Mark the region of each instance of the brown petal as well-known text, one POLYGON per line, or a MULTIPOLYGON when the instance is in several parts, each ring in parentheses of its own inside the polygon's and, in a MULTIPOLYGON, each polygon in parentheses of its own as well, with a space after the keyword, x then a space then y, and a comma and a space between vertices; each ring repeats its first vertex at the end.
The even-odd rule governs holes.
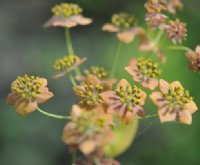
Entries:
POLYGON ((86 155, 91 154, 93 151, 94 153, 94 151, 96 147, 96 142, 92 140, 88 140, 83 142, 79 145, 79 147, 80 151, 84 153, 86 155))
POLYGON ((110 105, 111 104, 113 104, 113 100, 110 98, 115 97, 115 92, 113 91, 106 91, 100 94, 100 95, 105 102, 110 105))
POLYGON ((140 97, 141 95, 140 101, 140 105, 144 105, 145 103, 146 98, 146 94, 143 90, 139 90, 140 92, 140 97))
POLYGON ((167 93, 169 88, 169 83, 166 81, 162 79, 159 81, 159 87, 161 92, 163 93, 167 93))
POLYGON ((124 116, 120 116, 121 120, 126 124, 130 123, 134 120, 136 116, 133 112, 127 111, 125 115, 124 116))
POLYGON ((20 101, 15 104, 16 108, 16 112, 20 115, 24 116, 36 110, 37 106, 37 103, 35 102, 30 102, 23 100, 25 101, 20 101))
POLYGON ((144 81, 142 82, 142 86, 150 90, 154 90, 158 85, 158 80, 151 78, 151 80, 150 78, 148 82, 144 81))
POLYGON ((191 114, 197 111, 198 110, 197 106, 194 101, 191 101, 184 106, 186 106, 185 110, 189 110, 191 114))
POLYGON ((40 90, 42 90, 42 93, 37 95, 36 98, 36 102, 39 103, 44 103, 45 102, 54 96, 54 94, 53 93, 48 91, 48 88, 44 87, 40 90))
POLYGON ((102 29, 103 31, 114 32, 118 32, 121 30, 119 28, 110 23, 107 23, 103 25, 102 29))
POLYGON ((87 83, 90 84, 88 83, 100 84, 100 81, 96 76, 92 75, 88 75, 86 81, 85 79, 85 83, 87 83))
POLYGON ((42 87, 48 86, 47 85, 47 79, 43 78, 40 78, 39 81, 42 85, 42 87))
POLYGON ((131 86, 127 80, 125 79, 121 79, 117 85, 116 90, 118 90, 119 92, 121 86, 124 90, 125 89, 128 88, 126 87, 131 88, 131 86))
POLYGON ((85 88, 82 86, 77 86, 73 88, 74 91, 77 96, 81 95, 80 94, 80 90, 81 91, 85 92, 85 88))
POLYGON ((67 73, 65 72, 61 72, 63 73, 59 73, 53 76, 52 78, 57 79, 62 77, 67 73))
POLYGON ((118 33, 117 32, 117 36, 120 41, 125 43, 129 43, 132 42, 135 36, 135 34, 133 32, 129 31, 123 31, 118 33))
POLYGON ((19 97, 20 96, 16 93, 13 92, 9 94, 7 98, 7 104, 14 105, 17 100, 19 97))
POLYGON ((104 92, 105 91, 109 91, 113 89, 112 88, 113 84, 115 84, 117 80, 113 78, 111 78, 107 79, 101 80, 101 84, 103 87, 104 92))
POLYGON ((167 112, 169 113, 165 113, 168 107, 166 105, 165 107, 158 109, 158 115, 161 122, 161 123, 165 122, 169 122, 176 121, 176 112, 172 113, 167 112))
POLYGON ((184 111, 180 111, 179 114, 180 118, 179 116, 179 121, 184 124, 191 125, 192 123, 192 117, 191 113, 187 110, 182 110, 184 111))
POLYGON ((72 20, 74 20, 76 22, 80 25, 87 25, 92 23, 92 19, 81 16, 83 15, 78 15, 76 16, 72 16, 72 20))
POLYGON ((161 92, 155 91, 157 92, 153 92, 149 95, 151 96, 149 96, 153 103, 159 107, 162 107, 163 106, 163 102, 161 101, 163 98, 163 96, 161 92))
POLYGON ((87 60, 87 58, 85 57, 81 59, 79 58, 78 58, 76 63, 70 68, 65 72, 67 73, 73 70, 79 66, 87 60))
POLYGON ((53 26, 57 27, 58 26, 63 27, 67 27, 69 28, 77 26, 77 22, 76 22, 72 19, 70 17, 68 18, 63 18, 55 16, 54 16, 44 24, 44 27, 48 27, 53 26))
POLYGON ((78 105, 74 104, 72 107, 71 115, 73 119, 79 118, 81 116, 82 110, 78 105))

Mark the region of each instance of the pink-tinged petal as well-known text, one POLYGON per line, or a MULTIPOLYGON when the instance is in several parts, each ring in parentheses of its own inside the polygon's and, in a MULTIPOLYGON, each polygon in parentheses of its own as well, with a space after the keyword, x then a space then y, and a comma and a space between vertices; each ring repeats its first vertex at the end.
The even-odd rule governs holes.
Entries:
POLYGON ((108 107, 106 111, 108 114, 114 114, 112 113, 116 112, 114 108, 116 107, 114 106, 112 106, 112 105, 108 107))
POLYGON ((168 107, 169 106, 165 106, 159 109, 158 110, 158 115, 161 123, 165 122, 169 122, 176 121, 176 112, 172 113, 169 112, 168 107))
POLYGON ((111 98, 116 97, 116 95, 114 91, 106 91, 100 94, 100 95, 104 101, 105 103, 109 104, 109 105, 114 103, 115 101, 111 98))
POLYGON ((53 26, 58 27, 56 26, 65 27, 71 28, 77 26, 77 22, 76 22, 72 19, 70 17, 68 18, 63 18, 55 16, 54 16, 44 24, 44 27, 48 27, 53 26))
POLYGON ((78 118, 81 116, 83 110, 77 105, 76 104, 72 106, 71 117, 72 115, 73 119, 78 118))
POLYGON ((92 83, 96 84, 100 84, 100 81, 96 76, 92 75, 88 75, 85 81, 86 84, 92 83))
POLYGON ((195 52, 200 54, 200 45, 198 45, 195 50, 195 52))
POLYGON ((36 110, 37 106, 37 103, 35 102, 30 102, 23 100, 25 101, 20 101, 15 104, 16 108, 16 112, 20 115, 24 116, 36 110))
POLYGON ((128 111, 124 114, 126 115, 120 116, 119 116, 124 123, 127 124, 131 122, 135 119, 136 115, 132 112, 128 111))
POLYGON ((186 108, 184 109, 190 111, 191 115, 192 114, 198 110, 198 108, 194 101, 191 101, 185 105, 186 108))
POLYGON ((134 113, 138 115, 139 116, 144 118, 146 115, 146 111, 145 113, 144 109, 140 106, 137 105, 133 107, 134 113))
POLYGON ((52 78, 57 79, 61 78, 62 77, 67 73, 65 72, 61 72, 63 73, 59 73, 53 76, 52 78))
POLYGON ((11 105, 14 105, 17 100, 20 96, 16 93, 13 92, 9 94, 7 98, 7 103, 11 105))
POLYGON ((140 101, 140 105, 144 105, 145 104, 146 96, 147 96, 145 92, 144 91, 139 89, 140 93, 140 98, 141 96, 140 101))
POLYGON ((112 88, 113 84, 115 84, 117 80, 113 78, 111 78, 107 79, 101 80, 101 84, 103 87, 104 92, 105 91, 109 91, 113 89, 112 88))
POLYGON ((36 102, 40 104, 40 103, 44 103, 45 102, 54 96, 55 95, 51 92, 45 90, 48 90, 48 88, 44 87, 44 91, 46 91, 41 93, 42 94, 37 94, 36 98, 36 102))
POLYGON ((74 91, 77 96, 81 96, 80 95, 81 92, 85 92, 85 88, 82 86, 77 86, 73 88, 74 91))
POLYGON ((103 25, 102 29, 103 31, 112 32, 118 32, 121 30, 119 28, 110 23, 106 23, 108 24, 103 25))
POLYGON ((73 66, 66 70, 68 71, 66 71, 67 73, 73 70, 79 66, 87 60, 87 58, 85 57, 81 59, 79 57, 76 62, 73 66))
POLYGON ((42 87, 48 86, 47 85, 47 79, 43 78, 40 78, 39 81, 42 85, 42 87))
POLYGON ((129 43, 132 42, 135 36, 135 34, 133 32, 129 31, 123 31, 118 33, 117 32, 117 36, 120 41, 125 43, 129 43))
POLYGON ((158 85, 158 80, 151 78, 153 79, 149 79, 149 82, 144 81, 141 83, 143 87, 144 87, 150 90, 154 90, 158 85))
POLYGON ((95 141, 93 140, 87 140, 83 142, 79 145, 79 147, 80 151, 84 153, 82 154, 88 155, 92 153, 95 149, 97 145, 95 141))
POLYGON ((153 92, 149 95, 151 96, 149 96, 153 103, 159 107, 162 107, 163 106, 163 102, 162 99, 163 101, 163 96, 161 92, 153 92))
POLYGON ((167 93, 169 88, 169 83, 166 81, 162 79, 159 81, 159 87, 161 92, 163 93, 167 93))
POLYGON ((120 89, 121 88, 126 89, 127 88, 131 88, 131 86, 127 80, 125 79, 121 79, 117 85, 116 90, 119 91, 120 89))
POLYGON ((170 85, 175 88, 176 87, 178 87, 183 88, 180 82, 179 81, 175 81, 170 84, 170 85))
POLYGON ((192 123, 192 117, 191 113, 187 110, 182 110, 184 111, 179 111, 179 119, 178 119, 181 123, 189 125, 193 124, 192 123))
POLYGON ((129 66, 133 68, 135 68, 136 67, 137 69, 137 60, 133 58, 133 59, 129 61, 129 66))
POLYGON ((163 64, 166 63, 167 59, 166 57, 161 51, 157 51, 157 57, 160 62, 161 60, 161 64, 162 62, 163 64))
POLYGON ((75 15, 77 16, 72 16, 72 20, 73 20, 79 24, 80 25, 88 25, 92 23, 92 19, 84 17, 81 15, 75 15))

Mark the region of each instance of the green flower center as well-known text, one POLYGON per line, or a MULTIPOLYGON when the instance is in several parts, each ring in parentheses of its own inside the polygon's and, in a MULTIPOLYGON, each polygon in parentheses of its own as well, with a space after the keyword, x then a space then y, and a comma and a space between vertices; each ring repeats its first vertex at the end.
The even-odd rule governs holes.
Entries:
POLYGON ((54 69, 58 71, 65 71, 73 66, 77 61, 78 57, 74 55, 70 55, 68 56, 64 56, 64 57, 57 60, 56 61, 54 65, 54 69))
POLYGON ((122 105, 126 105, 127 109, 131 111, 132 111, 134 105, 139 105, 140 103, 141 96, 140 89, 135 85, 132 87, 127 86, 125 90, 124 88, 120 87, 120 90, 117 90, 115 91, 116 95, 120 97, 120 102, 122 105))
POLYGON ((28 99, 32 99, 36 97, 36 95, 41 93, 41 90, 40 89, 42 85, 39 79, 39 77, 32 76, 28 76, 27 75, 23 76, 19 76, 12 84, 11 87, 11 91, 14 92, 15 92, 20 95, 25 99, 30 100, 28 99))
POLYGON ((75 121, 76 129, 80 132, 85 134, 83 135, 93 135, 93 134, 101 131, 105 124, 105 119, 102 117, 98 117, 97 115, 90 111, 91 112, 86 111, 88 112, 83 112, 79 118, 75 121))
POLYGON ((139 58, 137 61, 137 66, 142 74, 145 76, 152 78, 154 78, 160 75, 161 73, 161 72, 158 68, 158 63, 155 63, 153 62, 149 59, 139 58))
POLYGON ((109 72, 104 69, 103 67, 93 66, 89 69, 84 70, 84 73, 87 75, 92 74, 96 76, 97 78, 102 79, 107 78, 109 73, 109 72))
POLYGON ((90 84, 85 84, 84 87, 85 91, 79 91, 79 96, 81 97, 81 101, 79 103, 81 106, 89 108, 94 107, 96 104, 101 103, 102 103, 102 99, 99 94, 102 93, 103 89, 103 86, 99 85, 100 84, 88 83, 90 84))
POLYGON ((166 100, 169 101, 171 109, 172 108, 176 107, 183 108, 185 104, 190 103, 188 102, 192 101, 192 97, 190 96, 189 91, 184 89, 180 87, 175 87, 175 88, 171 86, 170 85, 168 92, 168 93, 163 94, 166 100))
POLYGON ((113 14, 111 19, 112 23, 113 24, 117 27, 118 27, 123 30, 126 29, 133 27, 136 23, 136 21, 134 17, 133 16, 126 13, 120 13, 118 14, 113 14))
POLYGON ((55 5, 52 9, 53 14, 56 16, 61 17, 66 17, 64 18, 69 17, 75 15, 81 14, 83 10, 81 10, 83 9, 78 6, 80 5, 69 3, 62 3, 58 5, 55 5))

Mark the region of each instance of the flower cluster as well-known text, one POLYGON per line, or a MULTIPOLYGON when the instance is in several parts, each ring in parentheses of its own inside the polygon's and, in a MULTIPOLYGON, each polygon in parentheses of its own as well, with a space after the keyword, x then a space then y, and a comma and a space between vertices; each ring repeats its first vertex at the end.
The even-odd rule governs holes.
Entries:
MULTIPOLYGON (((182 40, 186 39, 187 31, 185 24, 180 22, 179 19, 171 20, 167 14, 171 14, 175 15, 177 9, 181 9, 183 5, 180 0, 149 0, 144 5, 147 11, 145 19, 147 24, 152 28, 148 31, 138 25, 135 17, 126 13, 122 12, 112 15, 111 22, 103 25, 102 30, 117 33, 117 37, 119 41, 114 58, 111 69, 107 70, 102 67, 96 66, 92 66, 88 69, 80 70, 79 66, 87 60, 75 55, 71 41, 70 32, 70 28, 80 25, 87 25, 93 22, 91 19, 82 16, 83 9, 76 4, 64 3, 57 5, 52 8, 53 16, 45 25, 46 27, 53 26, 59 26, 65 28, 67 43, 68 55, 57 59, 54 64, 54 68, 58 73, 52 78, 59 78, 67 75, 73 86, 72 90, 79 100, 72 105, 70 116, 62 116, 49 113, 40 109, 38 105, 45 102, 54 95, 47 89, 47 79, 28 75, 20 76, 11 84, 11 92, 6 99, 8 103, 15 106, 16 112, 20 115, 26 115, 36 110, 45 115, 59 119, 68 119, 63 131, 62 137, 62 141, 69 146, 69 150, 72 154, 81 153, 82 157, 72 162, 78 165, 120 165, 120 163, 112 158, 108 158, 108 156, 117 156, 125 151, 130 145, 136 134, 139 120, 148 118, 158 116, 161 122, 170 122, 177 121, 183 124, 191 125, 192 121, 192 115, 198 109, 189 91, 184 89, 180 82, 176 81, 169 83, 161 78, 161 71, 159 62, 167 61, 165 55, 164 57, 161 41, 163 34, 166 33, 167 39, 171 40, 173 44, 181 44, 182 40), (147 56, 135 58, 133 56, 124 69, 133 80, 129 81, 124 78, 117 79, 115 73, 119 59, 121 43, 131 43, 136 36, 140 38, 139 50, 148 52, 147 56), (152 116, 146 108, 145 104, 147 96, 151 99, 152 103, 156 105, 158 110, 152 116), (159 61, 153 60, 152 54, 156 54, 159 61), (149 96, 146 90, 150 90, 151 94, 149 96)), ((169 49, 184 50, 189 61, 189 68, 200 73, 200 46, 197 46, 195 52, 184 46, 168 46, 169 49)))

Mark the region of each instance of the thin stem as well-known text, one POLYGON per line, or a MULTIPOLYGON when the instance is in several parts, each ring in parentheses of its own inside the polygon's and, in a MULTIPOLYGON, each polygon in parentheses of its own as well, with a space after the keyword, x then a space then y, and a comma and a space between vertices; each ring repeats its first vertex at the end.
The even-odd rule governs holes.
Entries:
POLYGON ((77 86, 76 82, 73 77, 71 73, 69 71, 68 76, 71 82, 74 87, 77 86))
POLYGON ((47 116, 59 119, 71 119, 71 117, 69 116, 63 116, 50 113, 47 112, 43 110, 38 107, 37 108, 38 112, 39 112, 47 116))
POLYGON ((74 55, 74 52, 72 44, 70 32, 69 28, 65 28, 66 44, 67 44, 68 53, 72 55, 74 55))
POLYGON ((154 41, 152 42, 156 45, 160 42, 161 38, 164 33, 164 30, 159 30, 159 31, 154 41))
POLYGON ((137 118, 139 119, 146 119, 158 117, 158 114, 151 114, 153 115, 148 115, 144 118, 140 117, 137 118))
POLYGON ((76 163, 77 155, 76 151, 72 156, 72 162, 75 163, 76 163))
POLYGON ((169 46, 168 49, 173 50, 188 51, 186 52, 191 51, 192 51, 189 47, 183 46, 169 46))
POLYGON ((110 74, 110 77, 114 77, 114 76, 116 69, 117 63, 119 58, 119 54, 122 43, 123 42, 119 41, 115 51, 114 59, 113 62, 110 74))
POLYGON ((77 76, 81 76, 81 73, 78 67, 76 68, 74 69, 76 70, 74 70, 77 76))

